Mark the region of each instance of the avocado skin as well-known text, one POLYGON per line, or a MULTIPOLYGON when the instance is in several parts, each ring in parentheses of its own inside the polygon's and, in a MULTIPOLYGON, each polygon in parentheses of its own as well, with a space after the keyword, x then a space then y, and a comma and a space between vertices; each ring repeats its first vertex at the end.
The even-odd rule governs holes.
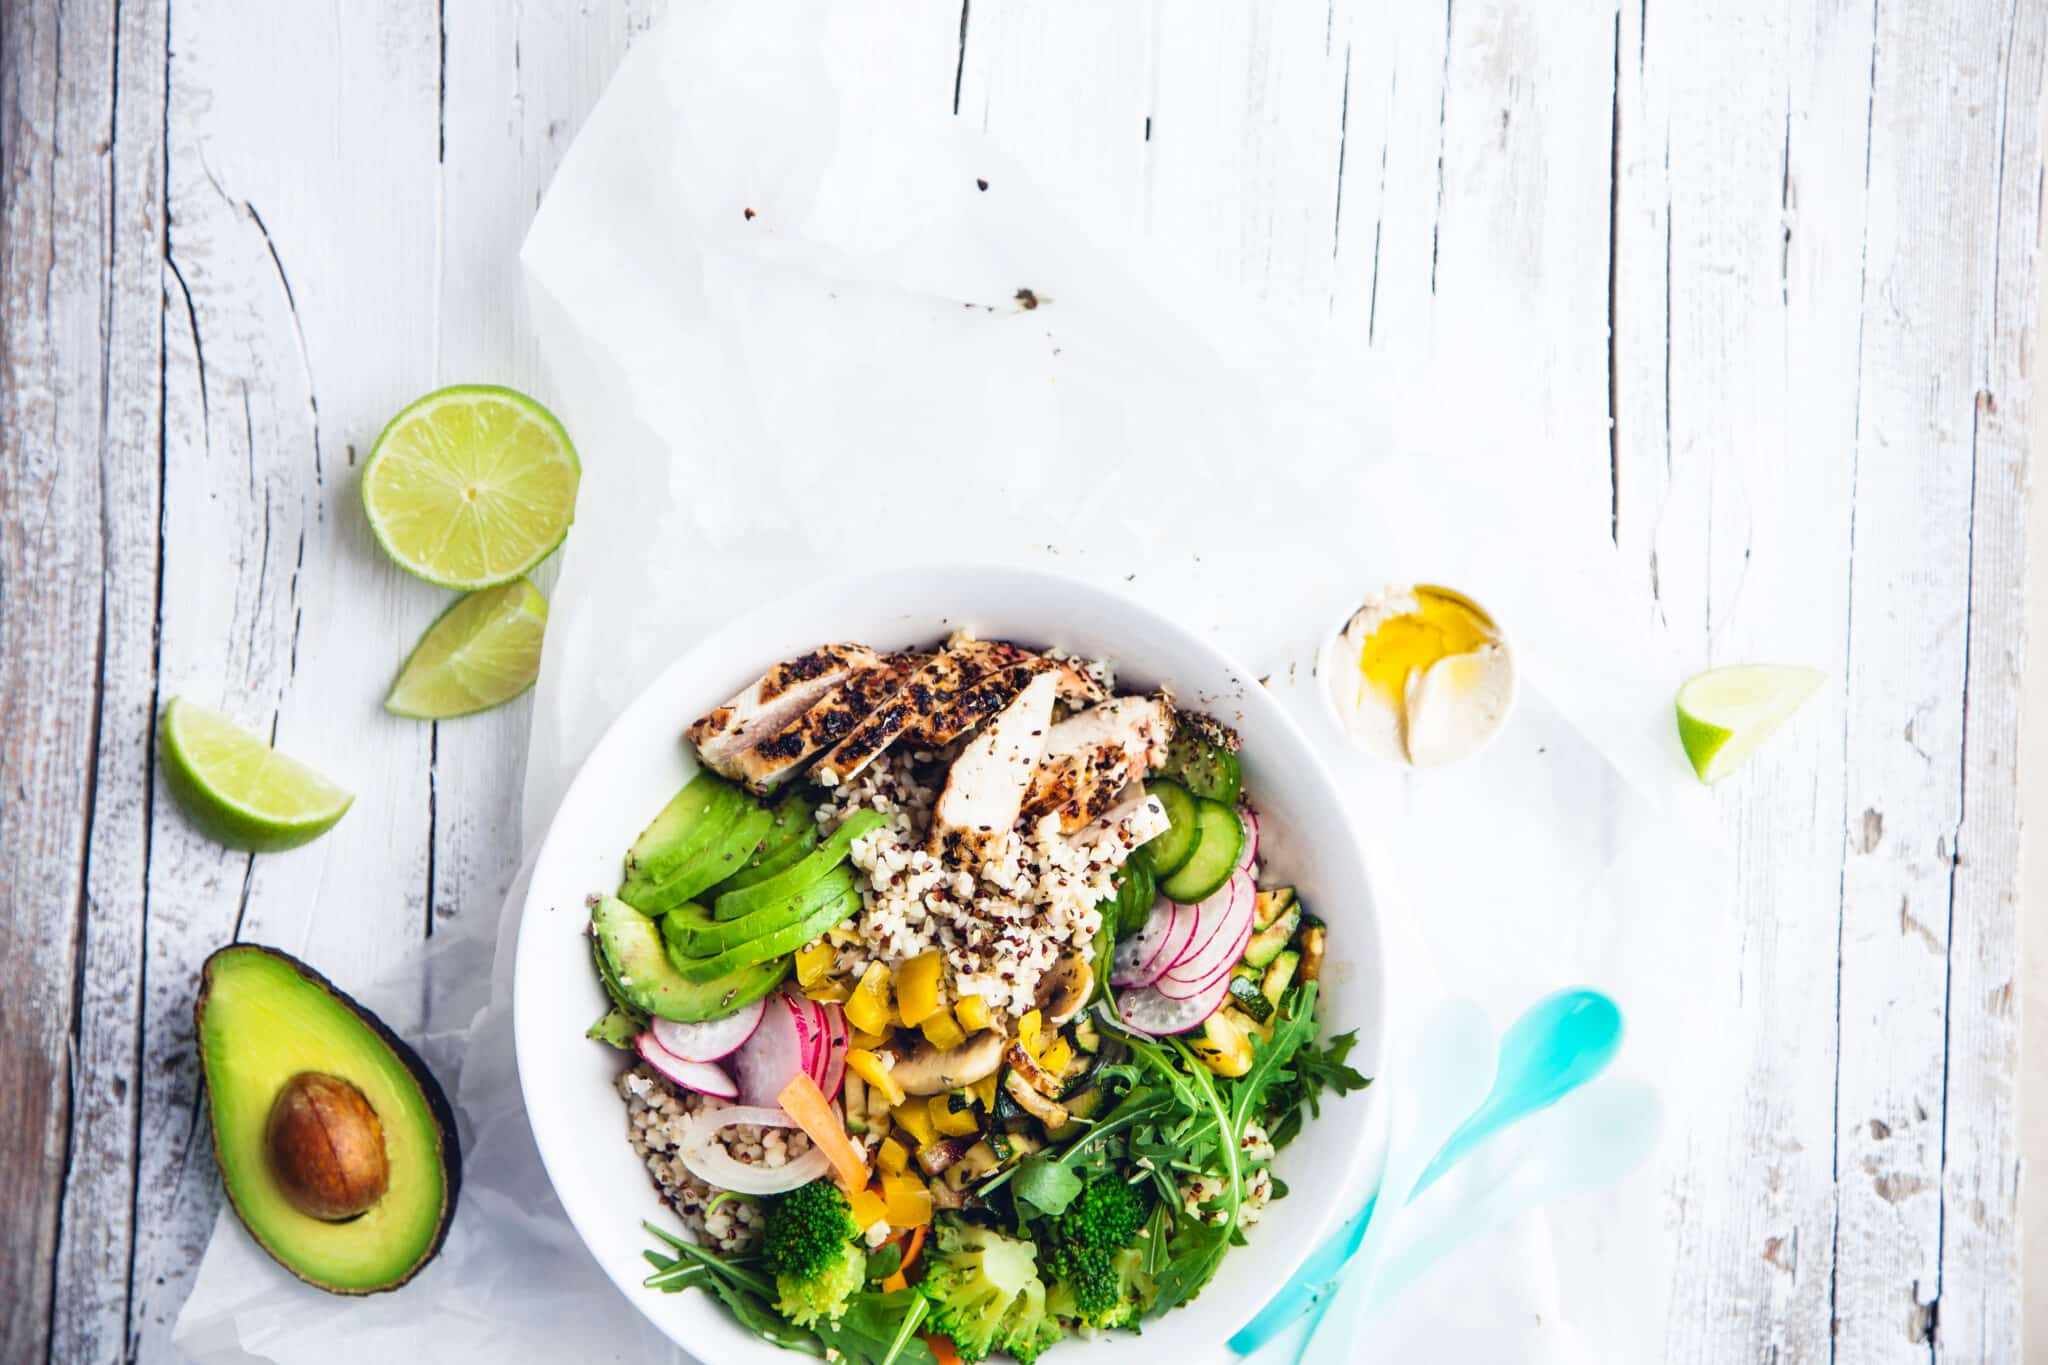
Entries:
POLYGON ((259 954, 280 962, 360 1021, 397 1060, 417 1085, 434 1121, 437 1158, 444 1174, 441 1206, 432 1239, 401 1277, 379 1285, 359 1288, 332 1285, 304 1272, 266 1238, 244 1212, 229 1179, 218 1126, 213 1128, 212 1145, 225 1194, 251 1237, 280 1265, 308 1284, 334 1294, 359 1297, 401 1288, 437 1257, 444 1244, 458 1204, 463 1172, 456 1117, 441 1085, 414 1049, 386 1026, 379 1017, 302 960, 280 950, 253 944, 229 944, 213 952, 204 963, 194 1009, 195 1036, 199 1041, 202 1074, 210 1095, 213 1079, 206 1073, 204 1045, 206 1008, 213 988, 216 965, 233 954, 259 954))

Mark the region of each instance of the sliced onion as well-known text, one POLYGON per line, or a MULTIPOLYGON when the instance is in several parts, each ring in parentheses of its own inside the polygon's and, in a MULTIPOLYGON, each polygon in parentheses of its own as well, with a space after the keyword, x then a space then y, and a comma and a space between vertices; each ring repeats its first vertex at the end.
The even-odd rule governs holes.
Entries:
POLYGON ((752 1106, 732 1106, 701 1111, 685 1121, 677 1153, 687 1169, 713 1187, 751 1195, 781 1194, 824 1176, 831 1168, 824 1151, 815 1145, 801 1156, 778 1167, 739 1162, 717 1141, 717 1133, 730 1126, 749 1125, 799 1131, 798 1123, 781 1109, 752 1106))

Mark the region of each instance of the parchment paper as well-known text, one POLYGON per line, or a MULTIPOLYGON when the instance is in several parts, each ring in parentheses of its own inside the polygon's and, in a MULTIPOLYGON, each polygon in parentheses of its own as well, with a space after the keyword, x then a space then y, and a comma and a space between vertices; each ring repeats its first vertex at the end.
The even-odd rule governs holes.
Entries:
MULTIPOLYGON (((1677 1119, 1723 1096, 1731 1073, 1713 1021, 1733 1008, 1734 961, 1725 852, 1676 746, 1669 707, 1680 673, 1606 542, 1558 532, 1585 523, 1555 472, 1604 453, 1556 443, 1515 387, 1513 356, 1370 355, 1317 319, 1282 315, 1174 266, 1171 238, 1095 238, 1059 185, 1031 183, 997 145, 859 79, 863 46, 910 39, 887 5, 689 4, 636 47, 577 139, 522 251, 554 405, 584 457, 580 510, 555 591, 527 767, 524 832, 531 851, 581 757, 624 703, 707 628, 803 580, 862 564, 970 558, 1048 567, 1105 584, 1214 635, 1330 746, 1362 829, 1389 854, 1413 911, 1395 929, 1417 965, 1402 990, 1470 996, 1504 1026, 1534 998, 1564 984, 1596 984, 1621 1000, 1632 1030, 1616 1071, 1658 1081, 1677 1119), (1455 768, 1411 774, 1344 751, 1311 672, 1320 642, 1368 589, 1413 581, 1450 583, 1483 601, 1509 629, 1523 678, 1518 713, 1493 749, 1455 768)), ((381 1345, 446 1360, 667 1360, 675 1354, 603 1280, 560 1215, 526 1131, 509 1049, 509 954, 523 882, 497 928, 468 924, 368 996, 456 1083, 470 1166, 463 1207, 442 1257, 401 1293, 349 1303, 292 1282, 224 1214, 175 1337, 196 1360, 354 1361, 381 1345)), ((1390 1359, 1637 1360, 1659 1356, 1675 1215, 1661 1194, 1682 1144, 1668 1136, 1661 1157, 1618 1187, 1489 1236, 1418 1284, 1374 1333, 1390 1359)))

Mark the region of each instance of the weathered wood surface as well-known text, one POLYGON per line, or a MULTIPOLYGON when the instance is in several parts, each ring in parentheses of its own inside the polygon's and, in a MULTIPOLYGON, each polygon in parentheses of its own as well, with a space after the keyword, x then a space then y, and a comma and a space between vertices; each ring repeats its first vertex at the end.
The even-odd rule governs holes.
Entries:
MULTIPOLYGON (((2028 403, 2043 169, 2038 125, 2048 8, 1955 0, 1467 0, 1441 5, 1076 6, 931 0, 928 49, 875 56, 875 80, 979 126, 1117 222, 1168 235, 1193 261, 1284 301, 1320 304, 1390 355, 1420 348, 1506 361, 1491 381, 1542 398, 1583 516, 1557 534, 1612 539, 1700 662, 1802 658, 1832 672, 1831 723, 1803 725, 1718 796, 1741 849, 1744 1105, 1689 1133, 1672 1178, 1672 1360, 2018 1360, 2015 786, 2028 403)), ((331 10, 214 0, 10 0, 0 14, 0 1092, 0 1360, 160 1360, 218 1201, 191 1056, 190 987, 204 953, 237 935, 307 952, 342 980, 363 980, 450 914, 490 913, 515 865, 523 708, 437 728, 392 721, 376 706, 393 663, 445 599, 381 562, 355 508, 354 465, 388 412, 433 383, 484 377, 547 391, 526 326, 514 251, 547 178, 625 47, 662 4, 507 6, 488 0, 370 0, 331 10), (181 693, 222 704, 355 785, 359 805, 332 836, 300 854, 253 860, 195 839, 155 786, 152 722, 162 700, 181 693)))

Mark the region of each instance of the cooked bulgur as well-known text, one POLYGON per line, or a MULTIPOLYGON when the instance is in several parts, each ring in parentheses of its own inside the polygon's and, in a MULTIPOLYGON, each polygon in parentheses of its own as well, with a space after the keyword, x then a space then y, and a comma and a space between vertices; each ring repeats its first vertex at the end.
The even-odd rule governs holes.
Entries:
MULTIPOLYGON (((617 1085, 627 1109, 629 1142, 644 1161, 661 1196, 688 1226, 716 1248, 730 1252, 752 1244, 761 1231, 761 1212, 752 1199, 729 1196, 707 1213, 707 1207, 719 1191, 689 1172, 678 1154, 686 1121, 695 1114, 729 1107, 725 1101, 692 1092, 680 1092, 644 1064, 619 1073, 617 1085)), ((801 1131, 735 1124, 721 1131, 722 1142, 733 1159, 777 1168, 807 1153, 813 1144, 801 1131)))

